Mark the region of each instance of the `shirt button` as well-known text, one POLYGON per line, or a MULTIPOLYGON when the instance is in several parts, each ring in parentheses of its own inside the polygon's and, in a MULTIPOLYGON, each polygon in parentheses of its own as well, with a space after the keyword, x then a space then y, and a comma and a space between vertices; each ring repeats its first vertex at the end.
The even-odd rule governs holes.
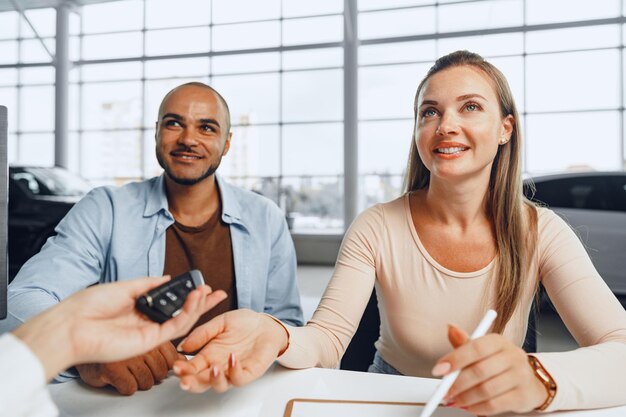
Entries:
POLYGON ((157 224, 157 230, 162 230, 163 228, 163 226, 159 224, 158 226, 157 224))

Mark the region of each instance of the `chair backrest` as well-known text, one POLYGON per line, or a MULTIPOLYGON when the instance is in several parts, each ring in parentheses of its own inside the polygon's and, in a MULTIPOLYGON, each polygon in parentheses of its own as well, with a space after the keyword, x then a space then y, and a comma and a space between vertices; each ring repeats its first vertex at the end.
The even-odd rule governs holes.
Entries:
MULTIPOLYGON (((374 357, 375 351, 374 343, 379 338, 380 324, 380 316, 376 294, 374 289, 367 305, 357 330, 341 360, 340 369, 366 372, 374 357)), ((535 305, 533 304, 529 317, 528 329, 524 343, 523 348, 527 353, 532 353, 536 352, 536 328, 535 324, 536 318, 535 305)))

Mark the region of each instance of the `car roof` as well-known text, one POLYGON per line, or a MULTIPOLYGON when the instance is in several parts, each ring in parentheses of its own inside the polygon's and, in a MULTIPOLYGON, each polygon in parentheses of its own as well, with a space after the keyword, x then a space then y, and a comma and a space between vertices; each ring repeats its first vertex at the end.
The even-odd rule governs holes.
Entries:
POLYGON ((541 182, 553 180, 566 179, 579 178, 602 177, 615 176, 626 177, 626 171, 579 171, 577 172, 569 172, 546 174, 535 175, 531 175, 524 180, 526 181, 531 180, 534 182, 541 182))

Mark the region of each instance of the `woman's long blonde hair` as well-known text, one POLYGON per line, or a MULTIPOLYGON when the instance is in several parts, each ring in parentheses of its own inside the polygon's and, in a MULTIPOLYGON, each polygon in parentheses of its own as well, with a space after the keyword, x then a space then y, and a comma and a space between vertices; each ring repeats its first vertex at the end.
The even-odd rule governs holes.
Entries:
POLYGON ((419 156, 416 143, 418 123, 418 99, 427 80, 435 74, 448 68, 459 66, 470 66, 480 69, 493 81, 498 98, 502 117, 513 116, 513 128, 510 140, 499 147, 492 166, 486 203, 487 213, 495 232, 497 252, 495 275, 496 279, 496 293, 494 309, 499 313, 493 328, 495 332, 501 333, 518 305, 522 295, 523 283, 530 265, 537 239, 537 213, 533 204, 524 197, 523 190, 521 158, 522 151, 518 112, 508 83, 501 71, 477 54, 466 51, 457 51, 438 59, 418 86, 414 106, 415 122, 404 186, 405 193, 428 187, 430 177, 430 173, 419 156))

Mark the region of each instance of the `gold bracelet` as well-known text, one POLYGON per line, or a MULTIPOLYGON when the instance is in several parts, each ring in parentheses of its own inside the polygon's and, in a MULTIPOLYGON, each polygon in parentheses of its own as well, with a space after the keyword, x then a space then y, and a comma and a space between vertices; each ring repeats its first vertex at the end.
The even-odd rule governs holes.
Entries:
POLYGON ((530 365, 533 370, 535 377, 543 384, 546 389, 548 395, 546 399, 543 404, 536 408, 534 410, 542 411, 549 407, 555 397, 557 391, 557 387, 556 383, 552 377, 543 366, 536 357, 528 354, 528 360, 530 365))

